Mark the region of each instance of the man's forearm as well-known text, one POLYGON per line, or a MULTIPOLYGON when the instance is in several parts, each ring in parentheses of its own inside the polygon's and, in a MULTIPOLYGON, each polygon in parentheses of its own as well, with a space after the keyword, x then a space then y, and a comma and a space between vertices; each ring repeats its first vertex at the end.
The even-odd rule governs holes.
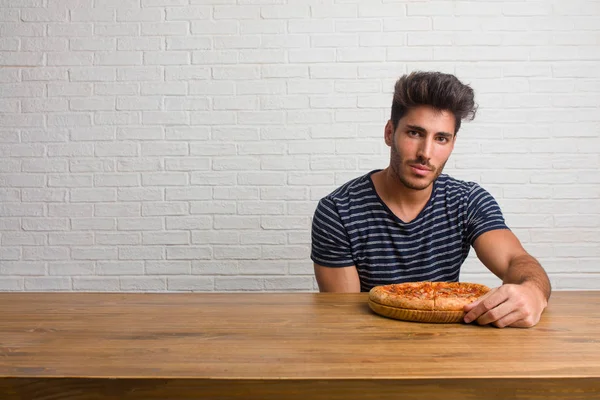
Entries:
POLYGON ((527 254, 516 257, 512 260, 502 283, 521 284, 527 283, 532 284, 539 289, 547 300, 549 299, 551 292, 551 285, 546 273, 538 261, 533 257, 527 254))

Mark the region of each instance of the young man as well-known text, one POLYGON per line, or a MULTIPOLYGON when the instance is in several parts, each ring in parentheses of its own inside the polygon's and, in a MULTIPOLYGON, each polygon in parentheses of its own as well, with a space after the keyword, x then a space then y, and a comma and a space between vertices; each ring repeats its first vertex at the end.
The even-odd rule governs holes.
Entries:
POLYGON ((453 149, 457 133, 463 119, 473 120, 476 111, 473 90, 452 75, 433 72, 418 72, 402 76, 396 83, 390 119, 385 126, 384 135, 386 144, 391 148, 390 164, 386 169, 374 171, 348 182, 321 200, 315 212, 312 229, 312 258, 319 287, 321 292, 350 292, 369 291, 373 286, 414 281, 458 281, 461 266, 473 245, 478 257, 486 267, 503 281, 502 285, 466 307, 465 321, 498 326, 529 327, 537 324, 550 296, 550 283, 542 266, 525 251, 520 242, 506 225, 501 210, 493 197, 476 183, 460 181, 441 173, 453 149))

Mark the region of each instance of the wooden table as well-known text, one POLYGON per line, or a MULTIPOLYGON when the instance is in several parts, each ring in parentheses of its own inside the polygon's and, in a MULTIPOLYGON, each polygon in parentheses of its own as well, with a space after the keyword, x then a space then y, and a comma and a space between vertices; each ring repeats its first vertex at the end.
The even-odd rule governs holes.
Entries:
POLYGON ((555 292, 540 323, 533 329, 501 329, 462 324, 440 325, 397 321, 373 314, 366 305, 367 294, 261 293, 147 294, 47 293, 0 293, 0 399, 222 399, 239 398, 276 399, 369 399, 539 398, 600 399, 600 292, 555 292))

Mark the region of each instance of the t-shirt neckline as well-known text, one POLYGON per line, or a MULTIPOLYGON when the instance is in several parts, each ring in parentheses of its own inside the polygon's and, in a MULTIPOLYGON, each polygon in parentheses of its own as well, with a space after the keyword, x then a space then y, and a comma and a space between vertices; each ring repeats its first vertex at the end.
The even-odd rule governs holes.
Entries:
POLYGON ((382 171, 382 169, 375 169, 367 174, 367 179, 369 183, 370 187, 375 195, 377 197, 378 201, 388 214, 392 218, 398 223, 408 226, 418 223, 432 203, 435 197, 438 185, 438 181, 439 177, 434 180, 431 194, 427 202, 423 208, 419 213, 412 221, 406 222, 393 213, 391 210, 378 194, 372 179, 372 175, 377 172, 382 171))

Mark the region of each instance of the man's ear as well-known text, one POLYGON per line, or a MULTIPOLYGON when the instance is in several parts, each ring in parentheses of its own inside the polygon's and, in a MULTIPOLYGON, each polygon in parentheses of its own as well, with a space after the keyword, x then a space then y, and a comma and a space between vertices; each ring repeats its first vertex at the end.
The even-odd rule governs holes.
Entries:
POLYGON ((391 146, 392 146, 394 134, 394 129, 393 124, 391 120, 388 120, 384 130, 384 137, 386 145, 391 146))

